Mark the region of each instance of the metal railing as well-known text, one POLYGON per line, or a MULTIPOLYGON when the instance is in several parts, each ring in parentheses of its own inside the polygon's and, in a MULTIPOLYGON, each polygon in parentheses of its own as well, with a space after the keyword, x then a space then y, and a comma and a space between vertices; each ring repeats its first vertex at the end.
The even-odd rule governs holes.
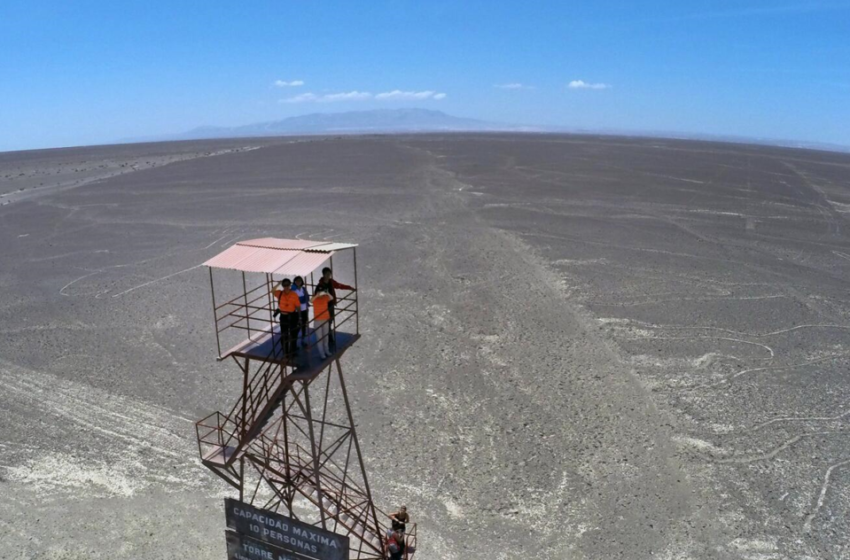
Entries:
MULTIPOLYGON (((274 281, 267 274, 267 281, 241 294, 223 303, 213 305, 215 331, 220 360, 227 356, 222 354, 221 339, 223 333, 234 330, 245 331, 248 336, 241 346, 252 339, 255 334, 273 337, 278 323, 274 317, 274 312, 277 307, 273 292, 274 281)), ((354 332, 359 333, 359 304, 358 293, 355 289, 336 299, 334 303, 334 316, 329 331, 339 331, 342 326, 354 320, 354 332)), ((305 283, 308 293, 315 292, 316 283, 305 283)), ((316 329, 308 329, 308 339, 314 337, 316 329)), ((280 353, 269 353, 269 357, 280 358, 280 353)), ((316 342, 325 339, 321 337, 316 342)))

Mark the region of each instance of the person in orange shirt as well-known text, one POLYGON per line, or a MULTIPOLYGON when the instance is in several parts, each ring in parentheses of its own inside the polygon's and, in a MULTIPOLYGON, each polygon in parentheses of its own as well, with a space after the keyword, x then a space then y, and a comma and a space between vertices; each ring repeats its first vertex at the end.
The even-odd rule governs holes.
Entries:
POLYGON ((332 304, 333 298, 326 289, 317 287, 311 301, 313 305, 314 315, 314 330, 316 337, 316 344, 319 356, 324 360, 330 355, 329 348, 330 321, 331 317, 328 307, 332 304))
POLYGON ((296 343, 299 329, 301 304, 299 297, 291 288, 291 281, 287 278, 280 283, 279 289, 273 291, 273 293, 278 303, 278 308, 275 312, 275 316, 279 315, 281 328, 281 344, 283 349, 284 355, 290 357, 294 355, 296 351, 296 343))
POLYGON ((335 338, 334 327, 335 305, 337 300, 336 295, 336 289, 355 291, 354 287, 338 282, 333 279, 333 274, 332 269, 328 267, 322 268, 322 276, 317 283, 315 289, 316 291, 323 289, 327 291, 331 297, 331 301, 328 308, 329 314, 329 334, 328 336, 330 348, 335 351, 335 338))

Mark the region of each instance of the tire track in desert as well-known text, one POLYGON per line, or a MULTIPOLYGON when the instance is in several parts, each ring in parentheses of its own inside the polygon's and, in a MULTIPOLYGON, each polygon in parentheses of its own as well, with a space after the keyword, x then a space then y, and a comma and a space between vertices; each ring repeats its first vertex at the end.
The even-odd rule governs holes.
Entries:
POLYGON ((221 556, 220 541, 210 539, 205 527, 186 527, 181 536, 173 530, 182 525, 192 526, 192 514, 200 508, 217 507, 226 491, 223 484, 211 478, 197 462, 192 421, 166 409, 0 360, 0 452, 0 490, 5 498, 0 527, 4 544, 0 559, 39 558, 99 559, 114 558, 116 543, 122 543, 121 557, 156 557, 165 546, 176 553, 193 556, 203 549, 209 553, 198 557, 221 556), (177 512, 177 517, 165 514, 170 511, 177 512))
MULTIPOLYGON (((397 359, 379 365, 385 371, 403 370, 405 361, 418 364, 427 375, 382 379, 408 398, 431 398, 446 433, 444 442, 434 442, 431 435, 413 427, 394 426, 403 442, 428 449, 438 469, 414 482, 377 477, 376 487, 392 487, 391 495, 420 501, 416 508, 430 512, 427 525, 446 528, 439 541, 424 545, 443 558, 517 558, 535 548, 539 558, 654 558, 664 554, 712 558, 718 530, 710 517, 711 492, 691 480, 678 460, 665 419, 625 365, 567 300, 563 284, 516 236, 491 227, 477 216, 470 187, 439 166, 438 159, 422 151, 425 161, 416 180, 422 201, 403 222, 417 224, 397 233, 398 251, 414 255, 419 293, 444 293, 446 297, 419 299, 408 292, 395 303, 384 301, 387 339, 400 329, 413 339, 426 338, 428 344, 396 346, 397 359), (401 316, 411 315, 411 324, 403 328, 392 325, 401 316)), ((375 458, 378 473, 395 470, 375 458)), ((416 419, 427 425, 438 420, 428 417, 416 419)), ((393 271, 383 270, 380 276, 392 279, 393 271)))

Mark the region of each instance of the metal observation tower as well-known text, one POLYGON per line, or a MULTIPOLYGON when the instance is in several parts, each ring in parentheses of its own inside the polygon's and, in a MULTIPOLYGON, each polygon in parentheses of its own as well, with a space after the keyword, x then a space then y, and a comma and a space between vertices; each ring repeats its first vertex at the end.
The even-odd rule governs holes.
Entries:
MULTIPOLYGON (((242 394, 223 412, 215 412, 195 424, 201 462, 235 489, 239 498, 226 499, 228 557, 233 560, 304 560, 390 559, 388 533, 389 517, 374 505, 340 361, 348 349, 360 339, 359 328, 356 256, 355 244, 265 238, 239 242, 203 264, 209 268, 218 360, 232 359, 242 377, 242 394), (311 295, 326 266, 355 290, 337 289, 331 332, 335 337, 335 351, 323 360, 311 335, 309 348, 287 356, 275 314, 279 302, 273 293, 281 280, 301 276, 311 295)), ((416 545, 416 526, 407 524, 403 558, 412 558, 416 545)))

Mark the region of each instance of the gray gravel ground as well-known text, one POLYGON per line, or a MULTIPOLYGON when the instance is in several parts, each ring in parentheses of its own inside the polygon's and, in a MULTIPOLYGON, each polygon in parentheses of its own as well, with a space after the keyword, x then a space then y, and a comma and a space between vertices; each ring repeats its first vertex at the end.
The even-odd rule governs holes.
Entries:
POLYGON ((668 140, 521 135, 429 136, 199 142, 0 154, 0 298, 0 558, 224 558, 222 484, 199 465, 192 422, 233 402, 241 381, 231 364, 215 362, 207 274, 198 264, 240 239, 270 235, 359 242, 363 338, 343 360, 375 498, 385 509, 405 501, 419 525, 422 559, 850 558, 849 378, 850 155, 668 140), (390 433, 403 452, 387 453, 390 433))

